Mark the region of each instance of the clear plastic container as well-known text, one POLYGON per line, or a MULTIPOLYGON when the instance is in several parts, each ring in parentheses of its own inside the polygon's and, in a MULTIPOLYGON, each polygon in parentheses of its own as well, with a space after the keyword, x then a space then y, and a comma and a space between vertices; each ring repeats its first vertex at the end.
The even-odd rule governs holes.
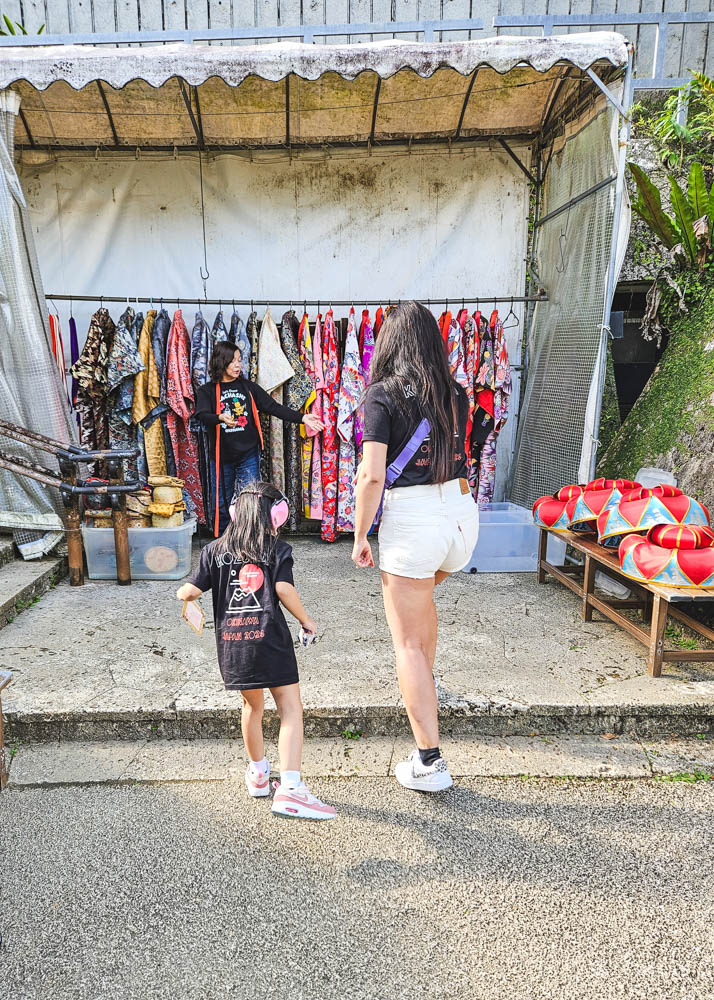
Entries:
POLYGON ((644 487, 651 488, 660 485, 666 485, 677 486, 677 479, 671 472, 655 467, 642 467, 638 471, 634 479, 644 487))
MULTIPOLYGON (((519 572, 535 572, 537 568, 537 559, 539 528, 534 524, 531 510, 510 502, 492 503, 480 511, 480 526, 478 540, 471 559, 464 572, 474 573, 519 572)), ((547 558, 554 565, 562 565, 565 557, 566 542, 550 534, 548 541, 547 558)))
MULTIPOLYGON (((128 528, 131 579, 179 580, 189 574, 191 566, 192 537, 196 529, 196 518, 190 518, 181 525, 168 528, 128 528)), ((116 563, 113 528, 99 528, 83 524, 81 528, 86 556, 89 578, 97 580, 116 580, 116 563)))

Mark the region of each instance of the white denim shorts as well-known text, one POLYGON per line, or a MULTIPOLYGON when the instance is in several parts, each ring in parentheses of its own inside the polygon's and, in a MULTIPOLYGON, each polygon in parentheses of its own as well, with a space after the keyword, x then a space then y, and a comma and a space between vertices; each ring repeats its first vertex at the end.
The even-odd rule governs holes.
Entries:
POLYGON ((463 494, 460 479, 441 484, 393 488, 386 492, 382 519, 379 531, 379 558, 381 571, 395 575, 415 579, 427 579, 439 571, 453 573, 463 569, 470 560, 478 538, 479 526, 478 508, 470 492, 463 494))

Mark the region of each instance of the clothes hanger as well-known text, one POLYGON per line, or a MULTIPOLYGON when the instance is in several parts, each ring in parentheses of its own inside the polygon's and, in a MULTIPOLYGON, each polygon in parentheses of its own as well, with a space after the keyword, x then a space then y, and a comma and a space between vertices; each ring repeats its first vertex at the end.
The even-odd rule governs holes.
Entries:
POLYGON ((513 308, 514 302, 513 298, 512 298, 509 312, 502 324, 503 329, 508 329, 520 326, 519 325, 519 318, 515 313, 513 308), (512 323, 508 322, 512 315, 514 322, 512 323))

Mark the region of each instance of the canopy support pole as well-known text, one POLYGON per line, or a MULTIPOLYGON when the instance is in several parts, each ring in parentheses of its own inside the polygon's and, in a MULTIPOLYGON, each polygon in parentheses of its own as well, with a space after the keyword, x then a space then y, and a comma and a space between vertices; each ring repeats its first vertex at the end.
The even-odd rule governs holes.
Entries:
POLYGON ((114 122, 112 116, 106 95, 102 85, 101 81, 97 80, 96 82, 106 113, 112 133, 114 142, 114 145, 118 147, 120 145, 114 122))
POLYGON ((621 115, 618 133, 618 160, 610 253, 606 282, 601 330, 601 337, 593 429, 589 460, 589 478, 593 479, 596 471, 599 432, 607 364, 607 354, 609 347, 611 306, 615 287, 620 225, 624 195, 627 153, 631 124, 631 116, 630 112, 634 87, 633 82, 634 49, 632 43, 628 43, 628 59, 623 90, 623 105, 611 96, 605 87, 601 87, 621 115))
MULTIPOLYGON (((187 110, 197 141, 199 150, 204 150, 205 146, 203 136, 202 126, 195 116, 189 95, 186 90, 186 86, 183 80, 179 78, 178 81, 179 88, 187 110)), ((191 89, 195 92, 195 88, 191 89)))
POLYGON ((460 139, 464 119, 467 107, 480 67, 477 67, 473 72, 469 81, 461 111, 458 124, 454 138, 460 139))
POLYGON ((628 118, 628 113, 620 102, 591 68, 587 68, 586 73, 589 77, 603 93, 610 102, 618 111, 623 118, 628 118))
POLYGON ((380 95, 382 79, 378 75, 376 86, 373 106, 371 126, 369 143, 370 148, 374 141, 376 127, 378 108, 378 104, 380 95))
POLYGON ((31 132, 25 115, 21 108, 19 110, 19 116, 20 118, 28 138, 31 148, 36 148, 36 143, 31 132))
POLYGON ((497 142, 502 146, 507 153, 534 186, 538 188, 538 182, 534 176, 526 167, 504 139, 500 137, 496 137, 497 142))
POLYGON ((285 78, 285 122, 286 146, 290 146, 291 142, 290 123, 290 74, 287 74, 285 78))

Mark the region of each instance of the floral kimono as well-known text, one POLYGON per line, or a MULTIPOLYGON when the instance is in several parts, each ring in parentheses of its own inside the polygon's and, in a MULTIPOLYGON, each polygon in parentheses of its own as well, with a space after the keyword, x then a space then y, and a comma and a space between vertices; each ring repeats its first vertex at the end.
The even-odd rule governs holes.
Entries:
MULTIPOLYGON (((137 442, 137 428, 132 422, 132 407, 134 391, 135 376, 145 368, 138 351, 134 326, 136 317, 133 309, 127 308, 120 318, 116 327, 113 346, 110 354, 107 371, 107 382, 108 392, 107 409, 109 428, 110 447, 114 449, 125 449, 135 446, 137 442)), ((131 474, 136 474, 137 464, 135 460, 125 462, 125 469, 131 474)))
POLYGON ((323 492, 321 537, 324 541, 335 542, 337 531, 337 496, 338 462, 337 409, 340 389, 338 352, 333 312, 329 310, 325 318, 322 347, 322 363, 324 383, 322 420, 325 426, 322 443, 322 488, 323 492))
POLYGON ((197 516, 199 523, 206 523, 199 469, 198 454, 196 441, 189 428, 189 422, 195 406, 194 390, 190 371, 191 341, 181 311, 176 310, 168 339, 166 365, 167 370, 166 395, 168 405, 167 422, 176 463, 176 471, 179 478, 184 480, 184 495, 188 510, 197 516))
POLYGON ((228 338, 241 353, 242 371, 243 378, 248 378, 250 367, 250 360, 251 346, 243 322, 234 310, 231 319, 231 323, 228 338))
MULTIPOLYGON (((310 393, 304 404, 305 412, 309 412, 316 402, 317 396, 315 388, 315 373, 312 338, 307 312, 301 322, 298 337, 300 362, 309 380, 310 388, 310 393)), ((301 425, 300 429, 301 441, 301 463, 302 483, 301 506, 306 518, 312 518, 310 498, 313 451, 315 447, 319 448, 319 436, 312 437, 308 435, 305 426, 301 425)))
POLYGON ((166 458, 162 424, 160 418, 162 407, 160 401, 160 380, 152 347, 152 333, 157 311, 152 309, 147 312, 138 342, 138 353, 145 367, 136 374, 132 407, 132 419, 135 424, 141 424, 143 430, 146 465, 149 476, 166 476, 166 458))
MULTIPOLYGON (((270 393, 277 402, 282 402, 282 385, 294 376, 293 368, 283 352, 279 333, 268 306, 261 325, 258 352, 258 367, 257 384, 270 393)), ((282 421, 261 413, 261 421, 264 442, 269 442, 269 452, 264 456, 262 464, 263 475, 279 489, 285 490, 284 446, 282 421)))
POLYGON ((496 471, 496 449, 497 437, 506 421, 512 388, 511 375, 502 322, 494 309, 481 344, 479 363, 476 379, 476 401, 492 420, 492 427, 480 450, 477 499, 480 508, 492 503, 496 471))
POLYGON ((374 352, 375 344, 374 331, 368 310, 364 309, 362 316, 362 322, 360 332, 360 349, 362 366, 367 384, 369 383, 369 375, 371 364, 372 356, 374 352))
POLYGON ((446 331, 446 342, 449 367, 452 378, 466 390, 468 396, 469 384, 466 372, 463 351, 462 331, 457 321, 452 318, 446 331))
MULTIPOLYGON (((337 432, 339 439, 337 531, 342 532, 354 531, 355 488, 353 483, 357 462, 358 445, 356 435, 358 412, 366 386, 366 381, 360 357, 354 309, 349 314, 338 405, 337 432)), ((363 424, 359 436, 361 441, 363 424)))
MULTIPOLYGON (((303 410, 314 395, 313 382, 301 361, 297 344, 299 325, 295 312, 291 310, 284 314, 281 325, 280 338, 282 348, 295 374, 283 386, 283 403, 293 409, 303 410)), ((285 460, 286 494, 289 501, 290 511, 289 528, 297 531, 299 520, 298 512, 302 509, 302 449, 298 425, 289 423, 281 425, 284 438, 285 460)), ((274 420, 278 423, 283 423, 275 418, 271 418, 271 425, 274 420)))
POLYGON ((172 443, 168 429, 167 418, 166 385, 166 356, 168 339, 171 323, 168 313, 162 306, 156 317, 152 332, 152 347, 160 381, 160 402, 163 408, 160 414, 166 460, 167 474, 173 476, 176 472, 172 443))
POLYGON ((87 449, 94 450, 103 450, 109 448, 109 430, 106 412, 107 382, 107 372, 110 353, 113 345, 115 326, 107 310, 101 307, 91 318, 87 338, 80 357, 72 367, 70 373, 77 382, 77 408, 81 417, 81 445, 87 449))
MULTIPOLYGON (((313 439, 312 462, 310 480, 310 492, 305 504, 309 506, 309 518, 321 520, 323 515, 323 490, 322 469, 323 433, 313 439)), ((315 380, 316 399, 311 412, 322 421, 324 417, 325 401, 325 384, 323 368, 322 343, 322 316, 318 314, 316 320, 314 333, 312 339, 314 376, 315 380)))

